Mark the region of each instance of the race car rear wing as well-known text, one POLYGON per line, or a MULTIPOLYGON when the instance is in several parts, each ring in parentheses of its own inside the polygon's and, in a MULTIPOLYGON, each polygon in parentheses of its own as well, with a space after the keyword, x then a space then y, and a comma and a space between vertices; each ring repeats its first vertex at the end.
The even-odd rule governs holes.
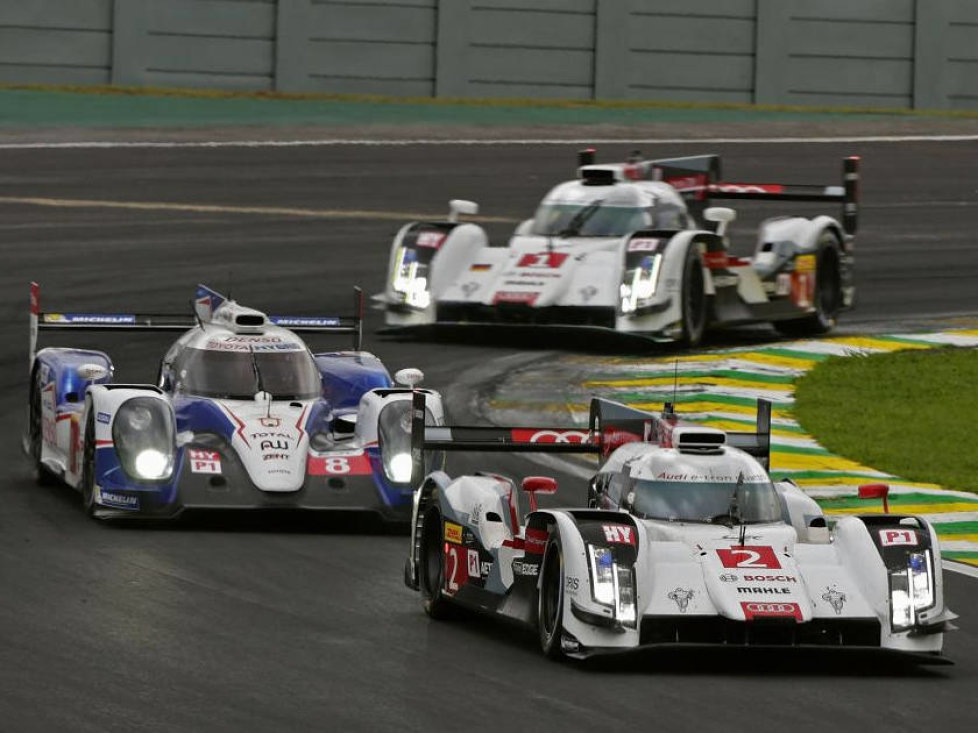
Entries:
POLYGON ((580 171, 583 178, 598 183, 603 178, 641 180, 658 180, 670 184, 683 197, 694 214, 699 217, 712 200, 739 199, 766 201, 837 202, 843 206, 842 226, 846 236, 851 237, 857 232, 858 218, 860 157, 852 156, 843 159, 842 186, 723 181, 720 156, 714 154, 667 159, 641 160, 636 152, 626 163, 607 166, 594 166, 594 149, 579 152, 580 171))
MULTIPOLYGON (((412 486, 417 487, 424 478, 424 452, 430 451, 524 452, 568 454, 597 454, 603 462, 620 445, 631 442, 650 442, 666 446, 671 445, 672 430, 682 424, 669 402, 661 415, 633 408, 620 403, 600 398, 591 398, 588 430, 577 427, 490 427, 425 425, 425 394, 417 389, 413 395, 411 430, 412 486)), ((727 443, 752 455, 768 470, 770 463, 771 402, 761 399, 758 403, 755 431, 749 432, 726 431, 727 443)))
MULTIPOLYGON (((198 285, 192 311, 188 313, 131 313, 55 312, 43 312, 40 306, 40 288, 37 282, 30 282, 30 332, 29 365, 33 365, 40 330, 155 331, 184 331, 210 321, 210 316, 224 303, 228 301, 226 297, 203 285, 198 285)), ((353 350, 360 350, 362 342, 362 323, 364 316, 364 301, 362 289, 354 286, 354 316, 288 316, 270 315, 266 316, 268 322, 298 333, 349 334, 353 336, 353 350)))

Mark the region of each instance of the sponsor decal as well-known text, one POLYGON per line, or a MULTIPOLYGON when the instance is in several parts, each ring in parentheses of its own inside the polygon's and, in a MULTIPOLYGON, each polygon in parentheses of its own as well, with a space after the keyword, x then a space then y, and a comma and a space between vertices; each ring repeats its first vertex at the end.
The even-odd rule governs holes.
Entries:
POLYGON ((101 505, 117 508, 132 510, 138 510, 140 506, 140 502, 139 497, 102 490, 99 497, 101 505))
POLYGON ((188 449, 188 458, 192 473, 215 474, 221 474, 221 460, 219 452, 196 449, 188 449))
POLYGON ((462 526, 451 522, 446 521, 444 525, 444 537, 447 542, 458 544, 462 544, 463 538, 462 526))
POLYGON ((363 475, 372 473, 371 465, 367 456, 362 454, 335 456, 309 456, 307 463, 307 473, 311 476, 357 475, 363 475))
POLYGON ((271 450, 286 451, 290 449, 290 443, 286 440, 264 440, 260 442, 259 450, 271 450))
POLYGON ((565 590, 569 593, 573 595, 579 591, 580 587, 580 578, 573 576, 567 576, 565 579, 565 590))
POLYGON ((815 272, 816 268, 816 260, 815 255, 811 254, 801 255, 795 259, 794 268, 796 272, 815 272))
POLYGON ((435 249, 439 249, 446 239, 447 235, 437 231, 423 231, 418 233, 416 241, 416 246, 435 249))
POLYGON ((637 238, 630 240, 627 246, 627 252, 655 252, 659 245, 660 240, 657 238, 637 238))
MULTIPOLYGON (((445 553, 445 588, 446 592, 453 595, 468 581, 469 575, 468 551, 457 544, 445 543, 444 549, 445 553)), ((449 524, 446 522, 446 531, 449 524)))
POLYGON ((97 412, 96 419, 98 423, 105 424, 111 424, 111 416, 109 413, 101 412, 97 412))
POLYGON ((293 351, 300 351, 305 348, 298 343, 286 342, 271 342, 243 343, 238 341, 220 340, 212 340, 205 342, 205 349, 216 351, 224 351, 247 352, 251 351, 258 352, 293 351))
POLYGON ((790 273, 779 273, 776 278, 775 289, 775 295, 780 296, 787 296, 791 291, 791 285, 792 279, 790 273))
POLYGON ((756 594, 772 595, 791 594, 791 588, 783 587, 778 588, 772 587, 742 586, 737 586, 736 591, 741 594, 756 594))
POLYGON ((101 364, 91 363, 87 363, 77 366, 76 373, 84 380, 98 380, 107 376, 109 372, 107 368, 101 364))
POLYGON ((798 621, 802 621, 803 617, 802 610, 798 603, 776 602, 741 602, 741 607, 747 621, 762 617, 789 617, 794 618, 798 621))
POLYGON ((468 576, 477 578, 481 576, 480 560, 478 551, 473 549, 467 550, 468 576))
POLYGON ((516 266, 520 268, 559 268, 568 259, 569 255, 565 253, 548 252, 540 253, 524 254, 518 261, 516 266))
POLYGON ((69 314, 49 313, 43 315, 43 322, 49 323, 86 324, 117 325, 130 325, 135 324, 136 319, 135 315, 129 314, 69 314))
POLYGON ((759 184, 737 183, 719 183, 710 186, 710 191, 720 193, 764 194, 769 193, 771 194, 783 192, 784 188, 782 184, 759 184))
POLYGON ((798 583, 796 576, 780 575, 744 575, 743 581, 764 582, 793 583, 798 583))
POLYGON ((706 174, 699 174, 697 175, 692 175, 667 178, 664 178, 664 182, 670 185, 679 192, 696 191, 698 194, 697 199, 702 198, 708 178, 706 174))
POLYGON ((723 582, 736 582, 740 579, 737 575, 726 573, 728 574, 723 574, 718 577, 723 582))
POLYGON ((695 593, 692 589, 688 588, 677 587, 666 595, 668 598, 676 603, 680 613, 686 613, 690 600, 694 597, 695 593))
POLYGON ((340 319, 335 317, 273 317, 270 320, 277 325, 289 328, 314 327, 335 327, 340 325, 340 319))
POLYGON ((525 533, 525 538, 524 547, 526 554, 543 554, 546 547, 548 536, 546 530, 528 528, 525 533))
POLYGON ((717 549, 717 553, 724 568, 759 568, 782 569, 772 547, 768 546, 733 546, 735 547, 717 549))
POLYGON ((587 442, 589 434, 585 431, 569 430, 535 429, 512 429, 511 434, 513 441, 523 443, 569 443, 582 444, 587 442))
POLYGON ((837 615, 841 614, 847 598, 845 593, 838 590, 836 586, 826 586, 826 592, 821 595, 822 599, 830 604, 837 615))
POLYGON ((708 269, 720 269, 736 267, 745 267, 750 265, 750 260, 738 257, 731 256, 726 251, 716 251, 714 252, 705 252, 703 255, 703 261, 708 269))
POLYGON ((269 417, 260 417, 260 423, 263 427, 270 428, 276 428, 280 427, 281 423, 281 419, 276 417, 269 417))
POLYGON ((916 546, 918 543, 916 532, 910 529, 894 529, 883 529, 879 530, 880 545, 885 546, 896 546, 900 545, 909 546, 916 546))
POLYGON ((483 272, 491 270, 492 265, 487 263, 475 263, 470 266, 469 270, 473 272, 483 272))
POLYGON ((539 296, 539 292, 505 291, 497 291, 494 296, 493 301, 493 305, 502 303, 513 304, 533 305, 539 296))
POLYGON ((636 545, 635 528, 627 525, 602 525, 602 529, 607 542, 615 544, 623 544, 636 545))
POLYGON ((515 576, 526 577, 537 577, 539 573, 539 565, 536 563, 528 563, 518 559, 514 559, 512 562, 512 569, 515 576))

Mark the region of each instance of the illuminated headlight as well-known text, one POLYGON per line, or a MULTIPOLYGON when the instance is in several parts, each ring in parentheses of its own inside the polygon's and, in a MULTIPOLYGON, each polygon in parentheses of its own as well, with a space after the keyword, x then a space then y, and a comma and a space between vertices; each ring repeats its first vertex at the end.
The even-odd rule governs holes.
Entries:
POLYGON ((930 551, 908 553, 906 569, 901 568, 890 573, 891 624, 894 631, 903 631, 913 626, 919 613, 933 606, 935 602, 933 570, 930 551))
POLYGON ((399 453, 390 458, 389 465, 389 471, 391 479, 395 482, 406 483, 411 480, 413 465, 410 453, 399 453))
POLYGON ((626 270, 620 288, 620 306, 622 314, 628 314, 648 305, 655 296, 661 262, 661 255, 657 254, 645 258, 638 267, 626 270))
POLYGON ((414 308, 424 309, 430 305, 430 294, 428 290, 428 265, 420 263, 414 250, 406 247, 400 247, 396 257, 395 265, 393 269, 391 287, 402 302, 414 308))
POLYGON ((124 472, 132 479, 146 481, 156 481, 168 479, 173 474, 175 449, 174 419, 169 405, 161 400, 148 397, 134 397, 123 403, 117 411, 112 426, 113 443, 124 472))
POLYGON ((589 564, 591 573, 592 596, 595 602, 613 608, 618 623, 635 628, 637 619, 633 568, 623 567, 616 564, 611 548, 588 545, 589 564))

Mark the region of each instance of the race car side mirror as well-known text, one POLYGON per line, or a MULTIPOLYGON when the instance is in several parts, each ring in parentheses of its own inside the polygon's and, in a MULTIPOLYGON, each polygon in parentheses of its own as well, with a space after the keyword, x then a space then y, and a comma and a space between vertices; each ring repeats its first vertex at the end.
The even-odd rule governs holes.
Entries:
POLYGON ((725 234, 728 224, 736 219, 736 213, 733 209, 725 207, 709 207, 703 212, 704 220, 717 223, 716 234, 721 237, 725 234))
POLYGON ((466 200, 454 199, 449 202, 450 212, 448 218, 449 222, 457 222, 460 215, 474 215, 478 214, 479 208, 478 204, 474 202, 466 200))
POLYGON ((889 513, 888 500, 889 486, 883 483, 870 484, 860 485, 858 489, 858 497, 861 499, 871 499, 882 498, 884 513, 889 513))
POLYGON ((424 378, 423 372, 419 369, 415 368, 407 368, 399 370, 395 373, 394 378, 396 384, 413 389, 422 383, 424 378))
POLYGON ((530 507, 531 511, 536 511, 537 507, 536 494, 548 495, 552 495, 556 493, 558 488, 557 482, 554 478, 545 476, 527 476, 522 480, 521 487, 529 496, 530 500, 530 507))

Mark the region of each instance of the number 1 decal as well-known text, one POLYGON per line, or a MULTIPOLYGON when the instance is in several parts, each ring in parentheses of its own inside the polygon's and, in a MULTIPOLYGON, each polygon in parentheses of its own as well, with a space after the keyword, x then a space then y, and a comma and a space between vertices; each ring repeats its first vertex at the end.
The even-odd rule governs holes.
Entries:
POLYGON ((771 546, 737 546, 727 549, 716 549, 723 567, 728 568, 753 568, 780 569, 781 566, 771 546))

